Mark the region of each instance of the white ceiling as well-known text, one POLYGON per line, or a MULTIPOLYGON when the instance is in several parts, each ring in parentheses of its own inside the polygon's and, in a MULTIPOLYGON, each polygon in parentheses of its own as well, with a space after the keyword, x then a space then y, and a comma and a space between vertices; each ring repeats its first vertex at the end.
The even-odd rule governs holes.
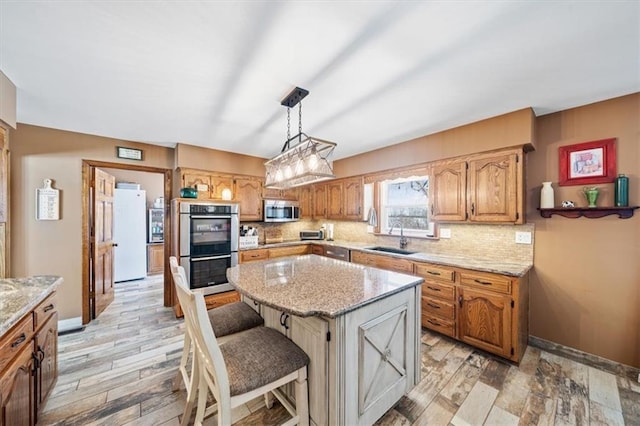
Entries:
MULTIPOLYGON (((148 1, 0 1, 0 68, 18 88, 18 122, 173 147, 178 142, 264 157, 277 155, 286 139, 286 109, 279 102, 295 85, 311 91, 303 103, 303 132, 338 144, 334 157, 338 159, 529 106, 539 115, 640 91, 640 1, 148 1)), ((292 110, 292 134, 297 133, 297 109, 292 110)))

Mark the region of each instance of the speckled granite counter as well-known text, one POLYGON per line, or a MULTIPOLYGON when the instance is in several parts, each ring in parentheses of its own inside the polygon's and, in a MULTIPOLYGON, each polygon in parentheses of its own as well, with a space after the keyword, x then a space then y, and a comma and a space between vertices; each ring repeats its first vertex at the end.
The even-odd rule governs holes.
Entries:
POLYGON ((268 306, 303 317, 317 315, 333 318, 408 288, 421 284, 423 280, 417 277, 313 255, 303 255, 241 264, 228 269, 227 277, 240 293, 268 306))
POLYGON ((258 248, 266 248, 287 246, 303 244, 316 244, 330 246, 343 247, 352 250, 359 250, 375 254, 401 258, 419 262, 424 262, 493 273, 501 274, 509 276, 520 277, 524 276, 533 266, 531 263, 518 263, 467 257, 468 256, 440 255, 425 253, 416 253, 409 255, 401 255, 370 250, 366 249, 375 245, 370 243, 361 243, 349 241, 334 241, 330 242, 323 240, 309 240, 307 241, 294 241, 274 244, 262 245, 258 248))
POLYGON ((27 313, 33 309, 62 283, 62 278, 58 276, 34 276, 25 278, 14 278, 0 279, 0 336, 6 332, 14 325, 27 313))

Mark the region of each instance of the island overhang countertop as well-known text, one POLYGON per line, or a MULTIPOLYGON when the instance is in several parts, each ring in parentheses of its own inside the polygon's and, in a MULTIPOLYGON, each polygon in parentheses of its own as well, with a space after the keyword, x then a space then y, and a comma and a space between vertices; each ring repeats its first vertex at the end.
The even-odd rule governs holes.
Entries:
POLYGON ((241 294, 265 305, 303 317, 312 316, 321 316, 333 318, 391 295, 422 283, 423 279, 419 277, 346 262, 315 255, 302 255, 240 264, 227 270, 227 279, 241 294))

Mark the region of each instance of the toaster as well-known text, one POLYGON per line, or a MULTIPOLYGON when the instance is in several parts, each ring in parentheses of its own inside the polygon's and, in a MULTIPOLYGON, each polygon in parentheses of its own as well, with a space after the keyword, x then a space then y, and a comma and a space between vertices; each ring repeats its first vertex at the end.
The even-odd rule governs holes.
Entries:
POLYGON ((304 231, 300 231, 300 239, 303 240, 323 240, 325 236, 323 230, 302 230, 304 231))

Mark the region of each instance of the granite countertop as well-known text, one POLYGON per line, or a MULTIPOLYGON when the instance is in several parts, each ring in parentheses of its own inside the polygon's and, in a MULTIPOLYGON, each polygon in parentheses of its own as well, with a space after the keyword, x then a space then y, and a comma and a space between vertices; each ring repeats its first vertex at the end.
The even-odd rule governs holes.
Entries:
POLYGON ((300 316, 323 316, 332 318, 422 283, 424 279, 414 276, 345 262, 315 255, 302 255, 240 264, 227 270, 227 279, 242 294, 268 306, 300 316))
POLYGON ((62 283, 62 278, 58 276, 33 276, 25 278, 10 278, 0 279, 0 336, 6 332, 22 318, 27 313, 33 309, 62 283))
POLYGON ((409 255, 405 255, 369 250, 366 248, 377 245, 373 243, 363 243, 348 241, 309 240, 301 241, 296 240, 287 242, 261 245, 257 248, 266 248, 288 246, 304 244, 316 244, 328 246, 334 246, 376 254, 406 259, 414 261, 443 265, 499 274, 516 277, 522 277, 533 267, 533 263, 519 262, 513 262, 485 259, 465 256, 445 255, 433 254, 420 252, 409 255))

